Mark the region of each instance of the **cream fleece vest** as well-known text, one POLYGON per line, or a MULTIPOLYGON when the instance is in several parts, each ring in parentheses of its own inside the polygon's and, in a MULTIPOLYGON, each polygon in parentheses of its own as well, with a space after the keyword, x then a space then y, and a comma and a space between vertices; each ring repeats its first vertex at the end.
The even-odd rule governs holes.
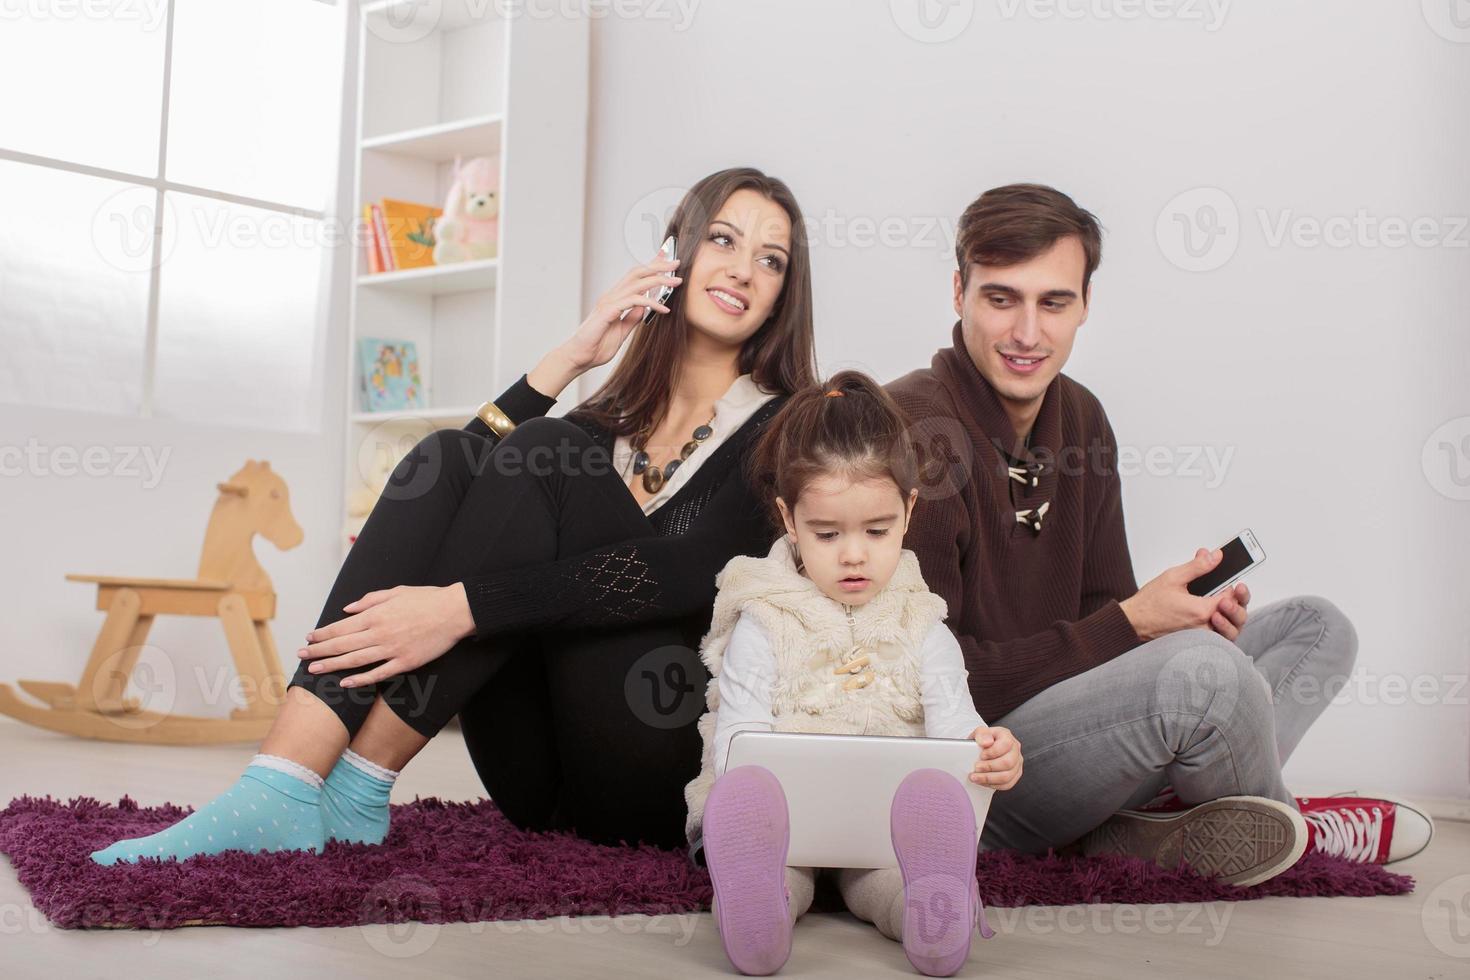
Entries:
POLYGON ((695 841, 701 824, 704 804, 714 780, 714 732, 719 703, 718 679, 726 645, 740 615, 752 616, 770 639, 777 668, 771 695, 775 731, 924 736, 918 653, 928 632, 946 617, 946 603, 925 586, 916 554, 904 549, 890 582, 866 604, 849 607, 828 597, 810 580, 796 570, 787 538, 778 538, 766 558, 735 556, 719 574, 711 626, 701 643, 701 657, 711 676, 706 693, 707 711, 697 723, 703 742, 702 772, 685 787, 688 840, 695 841), (867 656, 867 663, 851 672, 837 672, 837 668, 867 656), (862 687, 847 683, 863 675, 870 675, 862 687))

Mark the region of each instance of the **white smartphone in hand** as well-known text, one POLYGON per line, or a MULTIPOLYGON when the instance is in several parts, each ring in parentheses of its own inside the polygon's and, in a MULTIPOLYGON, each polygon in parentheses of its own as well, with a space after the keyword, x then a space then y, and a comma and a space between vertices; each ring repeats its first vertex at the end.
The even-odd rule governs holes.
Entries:
POLYGON ((1186 588, 1191 594, 1199 597, 1212 596, 1231 586, 1248 572, 1265 560, 1265 554, 1251 530, 1247 529, 1220 547, 1223 555, 1218 565, 1211 571, 1191 581, 1186 588))
MULTIPOLYGON (((662 260, 672 260, 677 258, 677 245, 676 238, 671 235, 666 238, 660 248, 658 258, 662 260)), ((645 294, 650 299, 659 304, 664 304, 672 294, 676 287, 671 285, 662 285, 645 294)), ((642 315, 641 324, 647 324, 657 312, 653 307, 646 307, 642 315)))

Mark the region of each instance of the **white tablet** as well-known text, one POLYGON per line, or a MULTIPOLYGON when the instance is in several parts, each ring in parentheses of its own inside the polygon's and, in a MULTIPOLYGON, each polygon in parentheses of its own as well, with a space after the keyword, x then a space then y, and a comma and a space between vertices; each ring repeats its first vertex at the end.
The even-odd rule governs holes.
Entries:
POLYGON ((790 842, 786 864, 793 867, 874 868, 898 866, 890 837, 889 816, 893 795, 905 776, 918 769, 936 768, 953 774, 968 791, 975 812, 977 844, 994 790, 968 780, 980 752, 974 740, 892 736, 842 735, 740 731, 731 740, 725 769, 754 764, 769 770, 780 780, 790 815, 790 842))

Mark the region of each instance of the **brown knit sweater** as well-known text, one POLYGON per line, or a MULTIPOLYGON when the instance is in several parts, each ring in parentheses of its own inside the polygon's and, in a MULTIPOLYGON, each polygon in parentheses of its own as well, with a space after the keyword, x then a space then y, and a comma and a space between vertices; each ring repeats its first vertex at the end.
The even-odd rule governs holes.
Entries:
POLYGON ((1118 604, 1137 591, 1125 534, 1115 439, 1100 402, 1084 386, 1061 374, 1048 387, 1027 447, 1020 441, 996 393, 975 367, 956 322, 952 347, 938 351, 929 368, 914 370, 886 387, 908 414, 927 469, 905 545, 917 554, 925 582, 948 603, 948 625, 962 645, 975 706, 989 724, 1050 686, 1114 658, 1142 642, 1118 604), (1032 510, 1049 501, 1039 531, 1017 520, 1017 511, 1032 510), (1012 478, 1007 467, 1029 468, 1023 482, 1012 478))

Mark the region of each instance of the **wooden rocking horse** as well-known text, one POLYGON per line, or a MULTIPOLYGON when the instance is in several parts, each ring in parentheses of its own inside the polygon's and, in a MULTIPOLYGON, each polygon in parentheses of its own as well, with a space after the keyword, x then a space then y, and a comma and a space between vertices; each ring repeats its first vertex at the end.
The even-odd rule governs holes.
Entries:
POLYGON ((20 688, 48 705, 44 708, 21 699, 7 684, 0 684, 0 712, 45 729, 103 740, 168 744, 205 744, 262 740, 277 712, 277 699, 287 686, 269 625, 275 613, 276 597, 268 575, 255 558, 251 541, 257 532, 283 551, 296 547, 305 535, 291 513, 286 482, 263 461, 250 460, 226 482, 217 483, 220 493, 210 516, 196 579, 160 579, 67 574, 67 580, 97 584, 96 608, 108 612, 78 685, 21 679, 20 688), (155 615, 219 617, 247 703, 227 717, 190 717, 142 709, 137 698, 123 698, 155 615))

